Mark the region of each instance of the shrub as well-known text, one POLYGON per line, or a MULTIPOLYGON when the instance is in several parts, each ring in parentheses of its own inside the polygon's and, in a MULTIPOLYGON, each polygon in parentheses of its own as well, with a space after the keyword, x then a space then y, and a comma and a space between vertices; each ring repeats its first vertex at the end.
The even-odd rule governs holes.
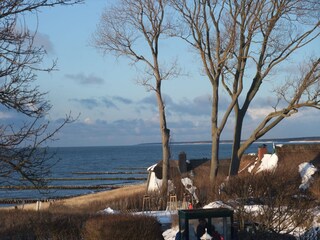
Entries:
POLYGON ((98 215, 78 214, 70 213, 66 214, 58 213, 27 211, 14 210, 12 211, 0 211, 0 239, 35 240, 33 239, 70 240, 86 239, 90 240, 111 239, 127 239, 136 240, 146 239, 163 240, 161 226, 155 218, 149 216, 124 214, 114 215, 98 215))
POLYGON ((314 206, 314 202, 306 195, 302 195, 299 191, 300 180, 297 174, 292 174, 283 170, 278 170, 271 172, 263 172, 255 175, 243 176, 237 176, 232 178, 227 182, 223 192, 226 201, 233 199, 233 205, 236 209, 235 218, 239 221, 240 229, 244 227, 246 222, 255 222, 259 223, 259 227, 262 232, 268 232, 271 228, 274 233, 290 233, 299 227, 304 228, 309 228, 313 217, 310 211, 314 206), (258 208, 254 205, 251 209, 250 204, 256 204, 260 205, 258 211, 251 211, 258 208))
POLYGON ((57 240, 61 239, 68 239, 72 240, 81 239, 81 232, 82 226, 85 221, 88 217, 87 215, 73 214, 53 214, 48 212, 44 212, 24 211, 15 210, 13 211, 2 211, 0 214, 0 233, 1 239, 47 239, 57 240))
POLYGON ((316 173, 313 181, 310 188, 310 191, 315 199, 320 203, 320 167, 317 173, 316 173))
POLYGON ((84 239, 90 240, 107 239, 126 239, 135 240, 148 239, 163 240, 160 223, 153 217, 141 215, 121 214, 117 214, 115 215, 101 215, 93 217, 87 220, 84 227, 83 232, 84 239))

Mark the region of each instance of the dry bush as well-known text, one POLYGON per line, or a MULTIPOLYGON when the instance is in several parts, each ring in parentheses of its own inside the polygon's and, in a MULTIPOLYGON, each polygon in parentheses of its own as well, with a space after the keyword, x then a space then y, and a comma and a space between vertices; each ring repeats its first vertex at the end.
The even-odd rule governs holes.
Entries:
POLYGON ((242 230, 247 222, 258 222, 262 232, 267 232, 271 229, 276 233, 290 233, 295 229, 299 227, 309 227, 313 217, 310 211, 314 206, 314 201, 312 201, 306 195, 302 195, 299 190, 300 180, 297 175, 280 168, 272 172, 264 172, 254 175, 232 177, 226 184, 223 190, 223 193, 225 200, 234 200, 232 203, 236 210, 235 213, 235 217, 238 221, 242 230), (259 211, 250 212, 247 206, 253 203, 259 205, 259 211))
POLYGON ((107 239, 128 239, 135 240, 148 239, 161 240, 163 239, 160 225, 156 219, 149 216, 139 215, 119 214, 114 215, 104 215, 96 216, 91 218, 85 223, 83 233, 84 239, 90 240, 107 239))
POLYGON ((136 193, 138 194, 129 195, 125 197, 123 197, 123 196, 111 199, 108 200, 100 203, 101 206, 104 205, 104 208, 109 207, 123 212, 132 211, 138 211, 142 210, 142 206, 143 194, 141 193, 136 193))
POLYGON ((199 205, 202 206, 212 199, 213 193, 213 191, 209 179, 210 171, 210 167, 208 163, 207 163, 200 166, 195 170, 194 179, 194 184, 197 188, 196 193, 199 199, 199 205))
POLYGON ((177 200, 180 201, 178 200, 182 201, 185 193, 188 193, 181 181, 182 178, 184 177, 188 177, 190 178, 186 173, 185 176, 181 176, 180 174, 171 177, 171 180, 174 186, 174 191, 173 191, 176 196, 177 196, 177 200))
POLYGON ((48 239, 59 240, 68 239, 72 240, 81 239, 81 229, 83 224, 88 216, 86 215, 58 214, 54 214, 47 212, 24 211, 16 210, 11 211, 2 211, 0 214, 0 233, 1 239, 48 239))
POLYGON ((295 240, 297 239, 293 236, 286 234, 280 234, 268 231, 264 231, 256 230, 257 231, 253 232, 240 231, 238 235, 238 239, 243 240, 250 240, 254 239, 261 240, 295 240))
POLYGON ((4 239, 34 239, 34 235, 32 232, 33 226, 34 212, 22 212, 18 210, 19 211, 1 211, 0 214, 0 236, 4 239))
POLYGON ((317 175, 313 177, 315 178, 314 179, 311 185, 310 189, 309 189, 313 196, 318 202, 320 205, 320 169, 317 171, 319 171, 317 175))
POLYGON ((220 199, 220 196, 219 191, 221 185, 225 180, 227 177, 228 169, 230 162, 229 160, 221 160, 219 164, 219 169, 214 186, 211 185, 209 180, 210 170, 210 161, 200 166, 195 170, 194 177, 194 184, 197 188, 196 192, 199 199, 199 207, 203 206, 215 200, 220 199))
POLYGON ((191 194, 184 186, 181 181, 182 178, 188 178, 192 180, 193 184, 196 188, 196 194, 199 199, 199 203, 197 207, 203 206, 205 204, 213 200, 214 198, 214 193, 213 189, 210 185, 209 179, 208 179, 210 168, 210 161, 207 161, 193 169, 192 172, 185 173, 181 175, 182 174, 172 174, 171 179, 173 183, 174 187, 174 193, 177 197, 177 201, 182 201, 186 197, 189 202, 191 202, 191 194))
POLYGON ((178 214, 175 214, 171 215, 171 225, 172 227, 176 227, 179 226, 179 218, 178 214))
MULTIPOLYGON (((150 192, 145 196, 148 196, 150 199, 150 207, 146 202, 146 206, 144 208, 142 208, 138 210, 144 210, 142 211, 149 210, 157 211, 161 210, 165 210, 167 206, 166 201, 167 201, 166 196, 162 196, 159 192, 155 191, 151 192, 150 192)), ((143 203, 143 198, 140 199, 141 203, 143 203)), ((176 197, 179 199, 179 196, 176 197)))
POLYGON ((0 211, 0 239, 18 239, 29 240, 40 239, 64 240, 93 239, 97 240, 102 239, 163 239, 160 225, 155 218, 141 215, 96 215, 68 213, 55 213, 44 211, 37 212, 33 211, 27 211, 14 210, 10 211, 0 211))

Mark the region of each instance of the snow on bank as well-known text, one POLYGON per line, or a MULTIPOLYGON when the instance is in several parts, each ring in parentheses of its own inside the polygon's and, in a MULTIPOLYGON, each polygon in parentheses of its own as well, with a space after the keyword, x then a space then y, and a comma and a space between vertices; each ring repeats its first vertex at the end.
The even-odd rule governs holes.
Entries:
POLYGON ((257 157, 256 161, 250 167, 249 164, 243 170, 247 168, 248 172, 251 173, 252 173, 255 168, 257 167, 257 169, 256 173, 258 173, 264 171, 270 171, 274 170, 277 167, 278 163, 278 159, 279 161, 277 154, 273 153, 275 154, 264 154, 264 155, 260 162, 257 157))
POLYGON ((263 171, 270 171, 276 168, 278 163, 278 156, 275 154, 264 154, 264 156, 261 160, 261 163, 259 167, 258 168, 257 173, 263 171))
POLYGON ((221 201, 215 201, 213 202, 212 202, 204 206, 203 209, 216 208, 227 208, 232 210, 234 209, 230 206, 226 204, 221 201))
POLYGON ((114 210, 109 207, 107 207, 107 208, 101 211, 99 211, 99 213, 104 214, 118 214, 119 212, 114 210))
POLYGON ((312 181, 312 177, 315 172, 317 172, 317 168, 312 164, 308 162, 304 162, 299 165, 299 172, 302 179, 302 182, 300 186, 299 185, 299 189, 306 190, 308 187, 309 189, 310 182, 312 181))

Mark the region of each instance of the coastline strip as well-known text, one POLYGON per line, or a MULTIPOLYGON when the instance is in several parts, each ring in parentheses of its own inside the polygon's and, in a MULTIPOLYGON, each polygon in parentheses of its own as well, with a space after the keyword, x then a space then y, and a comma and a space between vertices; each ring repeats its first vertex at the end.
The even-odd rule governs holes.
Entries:
POLYGON ((128 172, 122 171, 120 172, 72 172, 72 174, 77 175, 105 175, 103 174, 108 175, 112 175, 129 174, 138 174, 136 175, 143 174, 147 174, 147 172, 146 171, 142 172, 128 172))
POLYGON ((33 190, 37 189, 40 190, 59 189, 116 189, 124 186, 122 185, 73 185, 55 186, 52 185, 43 187, 27 186, 0 186, 0 189, 17 190, 33 190))

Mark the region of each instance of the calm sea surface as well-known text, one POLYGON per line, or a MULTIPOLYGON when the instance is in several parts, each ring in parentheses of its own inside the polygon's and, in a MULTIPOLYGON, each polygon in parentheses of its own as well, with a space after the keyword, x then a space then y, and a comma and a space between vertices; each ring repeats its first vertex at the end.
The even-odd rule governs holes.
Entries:
MULTIPOLYGON (((146 181, 147 175, 147 168, 160 160, 162 156, 161 144, 147 144, 145 145, 121 146, 93 147, 75 147, 51 148, 50 151, 56 152, 56 158, 60 160, 52 169, 52 175, 47 177, 51 179, 48 185, 56 187, 45 194, 34 190, 0 190, 0 199, 8 198, 31 199, 41 199, 65 197, 89 193, 96 191, 108 190, 112 186, 131 184, 138 183, 146 181), (57 188, 68 185, 69 189, 59 189, 57 188), (82 189, 71 189, 78 187, 82 189)), ((187 154, 188 159, 211 158, 211 144, 173 144, 170 146, 172 154, 172 159, 178 159, 178 154, 183 151, 187 154)), ((231 152, 231 144, 220 144, 220 159, 230 158, 231 152)), ((247 153, 256 153, 258 146, 262 144, 254 143, 247 151, 247 153)), ((271 142, 268 146, 270 152, 272 148, 271 142)))

